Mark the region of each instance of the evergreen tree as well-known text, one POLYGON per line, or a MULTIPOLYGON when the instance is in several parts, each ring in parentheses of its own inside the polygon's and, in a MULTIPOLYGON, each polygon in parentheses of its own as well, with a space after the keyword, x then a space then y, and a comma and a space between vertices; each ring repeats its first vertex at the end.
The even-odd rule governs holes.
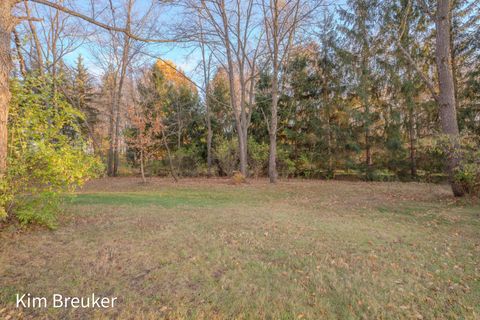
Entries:
POLYGON ((349 66, 350 73, 347 79, 352 85, 352 91, 358 99, 355 103, 356 105, 354 115, 355 125, 359 128, 357 139, 359 141, 363 141, 362 146, 365 153, 363 166, 366 179, 372 179, 374 161, 373 156, 373 150, 375 146, 379 102, 381 78, 378 72, 378 58, 382 47, 380 29, 378 23, 381 11, 381 6, 382 2, 377 0, 349 0, 347 9, 340 9, 339 14, 343 22, 340 28, 343 34, 344 47, 343 52, 344 63, 349 66))
POLYGON ((83 62, 83 58, 80 54, 77 58, 73 76, 72 99, 75 105, 75 107, 85 114, 85 118, 82 128, 92 139, 95 139, 95 128, 98 121, 99 112, 93 104, 94 94, 94 90, 91 77, 88 72, 88 71, 83 62))

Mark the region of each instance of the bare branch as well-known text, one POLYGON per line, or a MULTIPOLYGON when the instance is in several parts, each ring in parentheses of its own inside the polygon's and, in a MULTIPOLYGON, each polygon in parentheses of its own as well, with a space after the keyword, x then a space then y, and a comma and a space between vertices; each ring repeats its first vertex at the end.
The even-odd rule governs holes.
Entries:
POLYGON ((164 43, 168 43, 179 42, 182 40, 174 39, 149 39, 141 37, 131 33, 130 31, 124 28, 108 25, 85 15, 75 11, 67 8, 61 5, 44 0, 28 0, 30 1, 51 7, 86 21, 107 30, 112 31, 124 33, 125 35, 134 40, 145 42, 164 43))
POLYGON ((17 22, 16 24, 21 23, 23 21, 41 22, 44 20, 42 18, 38 18, 26 16, 15 16, 13 18, 18 21, 17 22))

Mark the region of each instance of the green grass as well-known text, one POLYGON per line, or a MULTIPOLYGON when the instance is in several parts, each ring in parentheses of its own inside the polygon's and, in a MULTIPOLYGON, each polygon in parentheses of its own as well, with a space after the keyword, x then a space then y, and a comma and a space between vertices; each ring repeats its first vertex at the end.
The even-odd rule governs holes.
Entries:
MULTIPOLYGON (((120 192, 116 193, 106 192, 102 192, 91 194, 82 194, 71 197, 68 199, 74 205, 112 205, 121 206, 125 205, 142 207, 147 206, 158 206, 164 208, 189 207, 218 207, 230 204, 239 203, 248 199, 244 197, 239 197, 233 198, 226 194, 220 193, 214 194, 209 192, 192 189, 180 189, 175 191, 163 192, 120 192)), ((259 198, 251 200, 256 201, 259 198)))
POLYGON ((158 181, 145 186, 130 179, 116 179, 96 182, 68 201, 58 230, 35 229, 18 232, 7 229, 0 233, 0 317, 7 314, 54 318, 187 319, 478 319, 480 311, 480 206, 460 204, 450 197, 446 187, 423 184, 291 181, 271 186, 262 181, 243 186, 233 186, 221 181, 190 181, 174 184, 158 181), (118 297, 120 304, 114 310, 17 310, 13 306, 15 292, 30 292, 36 295, 50 295, 54 292, 73 295, 101 294, 118 297))

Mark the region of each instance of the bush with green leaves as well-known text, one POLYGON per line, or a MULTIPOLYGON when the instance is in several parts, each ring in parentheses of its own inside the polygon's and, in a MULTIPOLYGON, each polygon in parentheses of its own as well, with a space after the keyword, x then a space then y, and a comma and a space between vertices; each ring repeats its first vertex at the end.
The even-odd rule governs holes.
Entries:
POLYGON ((463 188, 466 193, 475 196, 480 196, 480 136, 466 132, 464 132, 455 142, 447 136, 443 135, 434 139, 423 139, 421 142, 421 149, 428 153, 436 155, 439 159, 446 159, 452 155, 456 157, 460 160, 458 165, 454 170, 454 178, 463 188), (452 147, 456 145, 456 148, 452 147))
POLYGON ((266 174, 266 169, 268 164, 269 150, 269 146, 266 142, 258 143, 254 138, 250 137, 248 140, 249 166, 254 177, 257 178, 262 175, 266 174))
POLYGON ((198 146, 191 144, 192 145, 182 147, 176 150, 173 154, 173 162, 176 166, 178 174, 182 176, 186 176, 191 177, 198 176, 203 174, 205 169, 204 161, 201 156, 201 153, 198 146))
POLYGON ((70 192, 90 178, 101 173, 103 168, 99 159, 87 153, 86 141, 82 135, 80 125, 84 115, 65 101, 60 94, 53 92, 50 80, 44 77, 28 77, 23 81, 16 80, 11 83, 12 96, 8 126, 9 131, 7 172, 0 182, 0 205, 3 209, 0 214, 4 216, 13 212, 22 224, 37 223, 51 227, 55 227, 56 215, 64 192, 70 192))
POLYGON ((463 187, 466 193, 480 197, 480 136, 473 134, 466 134, 461 137, 460 143, 461 147, 459 152, 461 161, 459 166, 455 169, 455 178, 463 187))
POLYGON ((279 176, 283 178, 288 178, 294 176, 294 175, 296 171, 296 166, 295 161, 290 158, 290 154, 289 151, 282 147, 277 148, 277 168, 279 176))
POLYGON ((213 152, 213 154, 218 163, 220 169, 224 174, 228 176, 232 176, 233 172, 237 169, 239 160, 238 153, 238 140, 235 138, 228 140, 222 137, 218 137, 215 141, 215 146, 213 152))

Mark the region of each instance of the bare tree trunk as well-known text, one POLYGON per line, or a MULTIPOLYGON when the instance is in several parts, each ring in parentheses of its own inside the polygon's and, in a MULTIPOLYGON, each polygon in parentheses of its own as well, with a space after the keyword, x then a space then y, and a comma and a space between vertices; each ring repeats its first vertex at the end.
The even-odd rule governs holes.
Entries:
POLYGON ((51 69, 52 81, 52 91, 54 95, 57 93, 57 64, 58 60, 57 53, 58 55, 57 48, 57 42, 59 38, 60 29, 59 24, 59 16, 60 12, 57 10, 55 14, 54 18, 52 22, 52 61, 51 69))
POLYGON ((40 74, 43 74, 43 59, 42 48, 37 34, 35 25, 31 19, 30 20, 31 16, 29 5, 27 0, 24 0, 24 4, 29 26, 34 40, 37 57, 38 71, 39 69, 40 74))
POLYGON ((7 169, 7 156, 8 134, 8 127, 7 129, 9 105, 11 96, 9 88, 9 76, 12 66, 10 47, 11 32, 13 31, 14 23, 11 13, 12 7, 14 2, 9 0, 4 0, 0 2, 0 177, 4 176, 7 169))
POLYGON ((115 131, 113 149, 113 176, 117 176, 118 172, 119 164, 119 145, 120 125, 120 106, 118 101, 117 104, 115 119, 114 121, 115 123, 115 131))
POLYGON ((19 62, 20 71, 23 77, 25 77, 27 73, 27 70, 24 58, 21 50, 22 48, 20 39, 18 33, 15 28, 13 30, 14 40, 17 52, 17 55, 19 62))
POLYGON ((230 97, 233 110, 234 110, 236 126, 239 143, 240 168, 240 172, 245 176, 247 176, 247 151, 246 142, 244 138, 243 125, 242 127, 240 109, 243 106, 238 106, 237 96, 235 90, 235 83, 234 68, 233 57, 229 33, 230 33, 229 26, 228 18, 225 6, 225 0, 220 0, 220 6, 223 26, 223 30, 225 39, 224 41, 226 50, 226 54, 228 66, 229 81, 229 85, 230 97))
POLYGON ((322 80, 323 92, 323 98, 325 113, 326 122, 327 128, 326 127, 327 145, 328 167, 327 179, 334 178, 333 158, 332 145, 333 136, 332 138, 331 117, 331 111, 329 97, 329 85, 327 76, 328 60, 328 43, 324 37, 322 40, 322 45, 324 49, 324 55, 322 60, 323 64, 323 75, 322 80))
POLYGON ((371 147, 370 124, 370 109, 369 104, 370 102, 367 95, 367 78, 366 71, 367 66, 366 48, 361 55, 364 55, 362 62, 361 89, 361 99, 364 109, 364 115, 363 113, 364 121, 364 128, 365 150, 365 178, 367 181, 371 179, 372 167, 373 162, 372 160, 371 147))
MULTIPOLYGON (((120 126, 121 118, 120 113, 123 87, 126 74, 129 54, 130 46, 130 37, 126 34, 124 34, 124 40, 122 56, 121 67, 118 89, 115 98, 115 131, 113 153, 113 176, 117 176, 119 165, 119 146, 120 126)), ((125 30, 130 33, 131 27, 131 18, 132 8, 134 0, 128 0, 127 13, 125 30)))
POLYGON ((169 161, 170 172, 175 182, 179 181, 178 180, 177 175, 176 175, 172 159, 170 149, 168 145, 168 143, 166 139, 165 133, 162 129, 162 139, 165 147, 167 151, 167 154, 169 161))
POLYGON ((207 98, 206 105, 206 110, 207 116, 206 114, 207 120, 207 158, 208 176, 211 176, 212 158, 212 140, 213 136, 211 124, 210 106, 209 105, 208 99, 207 98))
POLYGON ((210 69, 211 55, 207 64, 205 49, 205 41, 203 35, 203 27, 201 19, 199 23, 200 29, 200 44, 202 56, 203 72, 204 77, 205 97, 206 116, 207 132, 207 176, 209 177, 211 176, 212 158, 212 140, 213 136, 211 124, 210 103, 209 99, 210 89, 210 69))
POLYGON ((182 129, 183 131, 182 125, 181 112, 181 108, 180 103, 177 102, 176 104, 177 110, 176 114, 177 122, 177 149, 178 151, 181 147, 182 143, 182 129))
POLYGON ((112 80, 113 81, 111 90, 110 99, 111 106, 110 108, 109 131, 108 129, 109 143, 109 148, 107 158, 107 176, 114 176, 114 159, 115 127, 115 97, 116 79, 115 75, 112 80))
MULTIPOLYGON (((371 146, 370 129, 368 124, 367 123, 365 130, 365 139, 366 147, 365 151, 366 155, 366 163, 365 161, 366 167, 366 179, 368 180, 371 178, 370 175, 372 171, 372 166, 373 162, 372 161, 371 146)), ((368 111, 366 114, 369 115, 368 111)))
POLYGON ((297 0, 293 1, 285 2, 277 0, 267 1, 263 0, 261 3, 263 14, 265 33, 267 41, 267 46, 273 69, 271 91, 272 97, 270 127, 269 128, 269 175, 270 183, 276 183, 278 178, 277 167, 276 169, 277 147, 278 115, 278 106, 279 86, 282 82, 281 68, 288 58, 290 49, 292 45, 296 29, 299 23, 298 17, 301 1, 297 0))
POLYGON ((409 128, 410 160, 410 169, 412 178, 416 178, 417 176, 416 150, 416 123, 415 118, 414 111, 412 107, 410 107, 409 114, 409 128))
MULTIPOLYGON (((437 0, 437 5, 435 13, 430 12, 427 3, 423 0, 418 0, 426 14, 435 22, 436 32, 435 53, 437 69, 439 93, 437 94, 434 82, 429 79, 415 62, 412 57, 399 41, 397 43, 398 47, 423 80, 438 105, 442 129, 443 133, 449 137, 451 142, 452 147, 446 162, 447 163, 446 170, 449 177, 451 187, 454 195, 458 197, 466 195, 460 184, 456 183, 454 178, 455 170, 459 165, 461 160, 458 155, 459 143, 459 131, 456 110, 456 100, 455 77, 453 70, 452 51, 451 16, 452 4, 450 0, 437 0)), ((405 17, 406 18, 408 14, 408 9, 405 17)))
MULTIPOLYGON (((269 44, 269 49, 272 60, 273 68, 271 91, 272 98, 270 127, 269 132, 269 177, 270 183, 276 183, 277 181, 278 175, 276 167, 277 145, 278 115, 278 87, 279 65, 279 43, 280 39, 279 28, 279 14, 278 1, 274 1, 270 3, 271 18, 272 18, 270 31, 271 37, 267 37, 267 39, 271 38, 271 44, 269 44)), ((266 9, 263 14, 266 14, 266 9)), ((265 25, 269 25, 266 22, 265 25)))
MULTIPOLYGON (((240 125, 242 128, 240 137, 242 148, 240 148, 240 159, 241 171, 245 178, 248 174, 248 126, 246 112, 245 108, 246 104, 246 84, 244 70, 244 62, 242 58, 237 58, 239 61, 239 71, 240 93, 240 125)), ((241 47, 240 43, 237 47, 241 47)))
POLYGON ((248 164, 247 166, 248 161, 247 140, 245 133, 242 130, 239 136, 239 142, 240 162, 240 172, 241 172, 243 176, 247 177, 248 175, 248 164))
POLYGON ((435 18, 436 28, 436 60, 439 83, 439 94, 438 98, 440 119, 444 135, 448 135, 453 146, 447 160, 447 172, 449 177, 452 190, 455 196, 463 196, 465 192, 460 184, 456 183, 454 178, 455 170, 458 166, 461 160, 456 152, 459 147, 459 131, 456 111, 455 84, 452 66, 452 58, 450 42, 451 40, 451 25, 450 16, 451 4, 449 0, 438 0, 437 5, 437 10, 435 18))
POLYGON ((146 180, 144 170, 144 162, 143 149, 141 149, 140 152, 140 165, 142 181, 144 183, 146 183, 146 180))
POLYGON ((272 95, 271 114, 271 118, 269 134, 270 141, 269 146, 269 175, 270 183, 276 183, 278 176, 276 165, 277 145, 277 141, 278 105, 278 67, 277 62, 275 57, 274 68, 272 82, 272 95))

